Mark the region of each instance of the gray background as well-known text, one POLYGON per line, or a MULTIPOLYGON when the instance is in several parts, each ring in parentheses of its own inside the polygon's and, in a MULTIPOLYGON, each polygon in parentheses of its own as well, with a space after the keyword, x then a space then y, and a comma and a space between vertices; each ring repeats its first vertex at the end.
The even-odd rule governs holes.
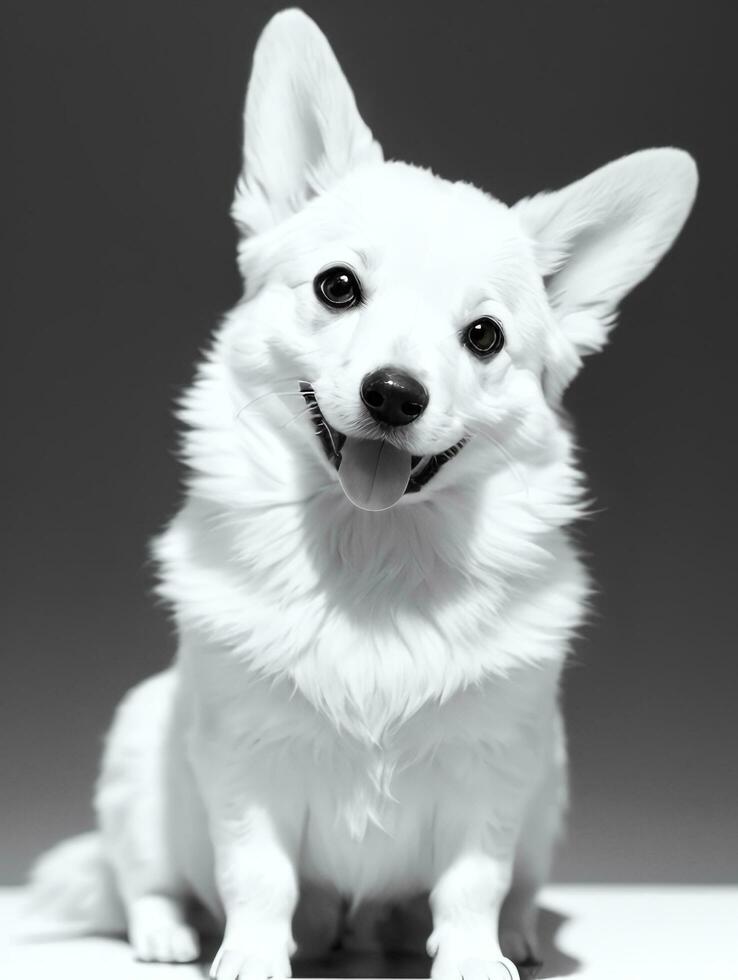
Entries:
MULTIPOLYGON (((734 34, 718 15, 724 4, 659 2, 314 2, 304 4, 328 34, 353 84, 361 110, 390 156, 422 163, 449 177, 471 179, 509 202, 543 187, 560 185, 627 151, 658 144, 677 144, 694 152, 703 176, 697 207, 674 251, 625 304, 612 347, 593 360, 569 393, 599 513, 578 532, 601 589, 595 619, 577 648, 565 690, 573 760, 573 814, 556 875, 563 880, 729 881, 738 879, 735 597, 735 259, 734 34)), ((2 326, 2 697, 0 881, 16 882, 37 850, 91 823, 89 801, 101 739, 115 702, 130 684, 166 663, 174 648, 167 618, 151 599, 146 540, 175 509, 180 488, 171 407, 216 319, 240 294, 228 208, 239 164, 242 99, 255 38, 276 3, 243 0, 69 3, 5 1, 2 89, 11 108, 3 130, 4 181, 2 326)))

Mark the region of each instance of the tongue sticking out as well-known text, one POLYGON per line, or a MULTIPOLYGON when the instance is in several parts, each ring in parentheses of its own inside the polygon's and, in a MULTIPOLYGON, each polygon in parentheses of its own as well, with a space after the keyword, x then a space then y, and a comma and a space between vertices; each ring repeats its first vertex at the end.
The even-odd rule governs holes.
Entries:
POLYGON ((365 440, 348 437, 341 451, 341 461, 338 474, 341 485, 347 497, 355 506, 368 511, 381 511, 392 507, 403 495, 408 484, 411 471, 411 454, 397 448, 383 440, 365 440))

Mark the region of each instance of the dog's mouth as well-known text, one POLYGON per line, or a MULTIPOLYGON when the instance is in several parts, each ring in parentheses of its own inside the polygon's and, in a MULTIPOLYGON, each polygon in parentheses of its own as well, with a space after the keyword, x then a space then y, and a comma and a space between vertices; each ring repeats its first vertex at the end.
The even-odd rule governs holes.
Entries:
POLYGON ((337 470, 340 483, 348 499, 357 507, 371 511, 386 510, 393 506, 405 495, 419 492, 463 446, 467 440, 461 440, 442 453, 433 455, 419 456, 398 448, 384 439, 363 439, 341 433, 328 423, 320 409, 312 386, 301 382, 300 390, 309 409, 309 414, 316 434, 328 461, 337 470))

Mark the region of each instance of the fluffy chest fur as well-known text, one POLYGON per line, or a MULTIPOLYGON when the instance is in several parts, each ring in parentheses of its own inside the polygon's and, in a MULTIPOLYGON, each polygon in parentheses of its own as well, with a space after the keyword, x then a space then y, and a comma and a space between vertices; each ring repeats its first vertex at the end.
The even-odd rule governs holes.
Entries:
POLYGON ((254 492, 255 476, 242 484, 251 501, 233 509, 194 495, 156 546, 162 570, 161 592, 173 603, 181 631, 205 632, 221 649, 209 659, 213 672, 238 663, 245 677, 232 679, 240 687, 259 676, 286 679, 332 724, 371 740, 411 717, 425 704, 443 701, 464 688, 521 667, 562 661, 567 637, 580 621, 587 580, 574 552, 558 527, 551 493, 521 492, 514 474, 502 469, 488 489, 488 501, 474 501, 458 491, 449 491, 445 499, 399 508, 388 515, 357 512, 334 486, 323 487, 303 500, 291 501, 298 488, 285 484, 282 503, 262 502, 254 492))

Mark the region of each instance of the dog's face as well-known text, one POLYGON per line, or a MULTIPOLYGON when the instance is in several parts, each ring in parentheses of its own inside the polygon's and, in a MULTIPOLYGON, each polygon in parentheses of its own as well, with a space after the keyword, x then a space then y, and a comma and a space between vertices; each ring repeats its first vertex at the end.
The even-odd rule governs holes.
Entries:
POLYGON ((510 429, 549 412, 540 382, 543 368, 545 297, 530 244, 521 233, 517 219, 506 207, 469 185, 450 183, 403 164, 381 164, 362 168, 313 201, 278 232, 280 243, 267 263, 262 298, 269 315, 256 316, 272 351, 274 376, 298 378, 310 407, 316 442, 352 502, 365 509, 384 509, 406 497, 409 504, 441 485, 440 474, 473 437, 501 440, 510 429), (270 323, 280 323, 277 337, 270 323))
POLYGON ((322 33, 304 14, 289 10, 270 21, 257 48, 246 108, 244 172, 233 210, 245 234, 240 254, 251 304, 239 347, 246 345, 267 382, 282 390, 291 381, 306 402, 304 433, 356 507, 374 511, 421 499, 459 479, 483 473, 491 445, 515 457, 527 447, 545 445, 555 431, 558 399, 580 365, 581 355, 602 346, 621 297, 648 273, 676 236, 690 208, 697 184, 694 163, 682 150, 652 150, 621 159, 564 190, 530 199, 510 208, 468 184, 447 182, 413 166, 383 162, 381 151, 358 114, 351 92, 322 33))

